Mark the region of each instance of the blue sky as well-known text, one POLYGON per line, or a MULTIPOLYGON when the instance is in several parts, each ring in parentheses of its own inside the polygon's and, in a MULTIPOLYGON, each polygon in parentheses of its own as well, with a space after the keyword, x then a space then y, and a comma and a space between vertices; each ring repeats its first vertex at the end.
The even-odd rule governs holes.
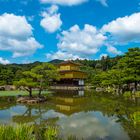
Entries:
POLYGON ((139 46, 140 40, 140 0, 0 0, 0 63, 4 64, 13 63, 27 63, 37 61, 41 61, 45 62, 54 59, 86 59, 100 59, 100 57, 108 55, 112 57, 113 56, 120 55, 127 51, 129 47, 139 46))

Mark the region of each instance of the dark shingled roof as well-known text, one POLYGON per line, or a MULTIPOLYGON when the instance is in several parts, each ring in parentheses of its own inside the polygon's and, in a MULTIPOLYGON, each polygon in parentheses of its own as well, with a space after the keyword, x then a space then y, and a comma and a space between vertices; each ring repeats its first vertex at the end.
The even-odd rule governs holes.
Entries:
POLYGON ((74 61, 66 61, 62 62, 58 65, 62 65, 71 64, 78 66, 81 66, 81 64, 73 62, 74 61))

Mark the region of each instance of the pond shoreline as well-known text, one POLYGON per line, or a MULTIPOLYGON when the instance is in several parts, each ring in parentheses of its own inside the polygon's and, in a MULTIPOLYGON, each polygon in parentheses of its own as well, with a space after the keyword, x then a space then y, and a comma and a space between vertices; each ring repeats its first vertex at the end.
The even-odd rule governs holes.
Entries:
MULTIPOLYGON (((0 97, 11 96, 29 96, 29 93, 25 91, 19 90, 14 90, 10 91, 0 91, 0 97)), ((42 95, 47 95, 52 92, 47 90, 45 91, 44 92, 43 90, 42 95)), ((36 95, 38 95, 38 91, 33 91, 33 96, 36 95)))
POLYGON ((43 96, 41 97, 29 97, 25 96, 27 97, 21 97, 17 98, 17 102, 19 103, 23 103, 32 104, 43 103, 47 101, 47 98, 43 96))

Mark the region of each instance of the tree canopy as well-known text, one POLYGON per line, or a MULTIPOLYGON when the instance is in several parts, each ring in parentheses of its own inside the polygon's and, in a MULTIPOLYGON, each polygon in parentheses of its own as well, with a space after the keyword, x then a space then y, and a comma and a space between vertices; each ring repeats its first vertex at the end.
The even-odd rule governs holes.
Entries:
POLYGON ((59 74, 56 67, 54 65, 46 63, 43 63, 33 68, 29 71, 25 71, 21 73, 22 75, 20 80, 15 82, 15 84, 17 87, 21 87, 25 89, 25 90, 29 92, 30 98, 32 95, 33 88, 34 89, 38 89, 39 91, 39 97, 41 94, 42 90, 47 88, 51 83, 54 80, 59 80, 59 74))

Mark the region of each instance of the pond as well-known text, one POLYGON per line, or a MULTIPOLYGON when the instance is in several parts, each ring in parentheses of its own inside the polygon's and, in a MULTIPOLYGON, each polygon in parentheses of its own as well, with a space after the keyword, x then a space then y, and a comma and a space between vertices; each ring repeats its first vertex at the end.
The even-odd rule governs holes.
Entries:
POLYGON ((60 137, 66 138, 69 136, 77 136, 78 139, 93 140, 136 140, 140 139, 139 132, 140 134, 140 99, 136 99, 135 101, 127 101, 122 98, 113 96, 108 94, 100 93, 85 91, 56 91, 53 95, 47 102, 47 103, 32 105, 18 104, 13 101, 13 102, 6 97, 0 100, 0 124, 9 124, 26 123, 40 125, 38 126, 45 125, 51 125, 58 126, 59 128, 60 137))

